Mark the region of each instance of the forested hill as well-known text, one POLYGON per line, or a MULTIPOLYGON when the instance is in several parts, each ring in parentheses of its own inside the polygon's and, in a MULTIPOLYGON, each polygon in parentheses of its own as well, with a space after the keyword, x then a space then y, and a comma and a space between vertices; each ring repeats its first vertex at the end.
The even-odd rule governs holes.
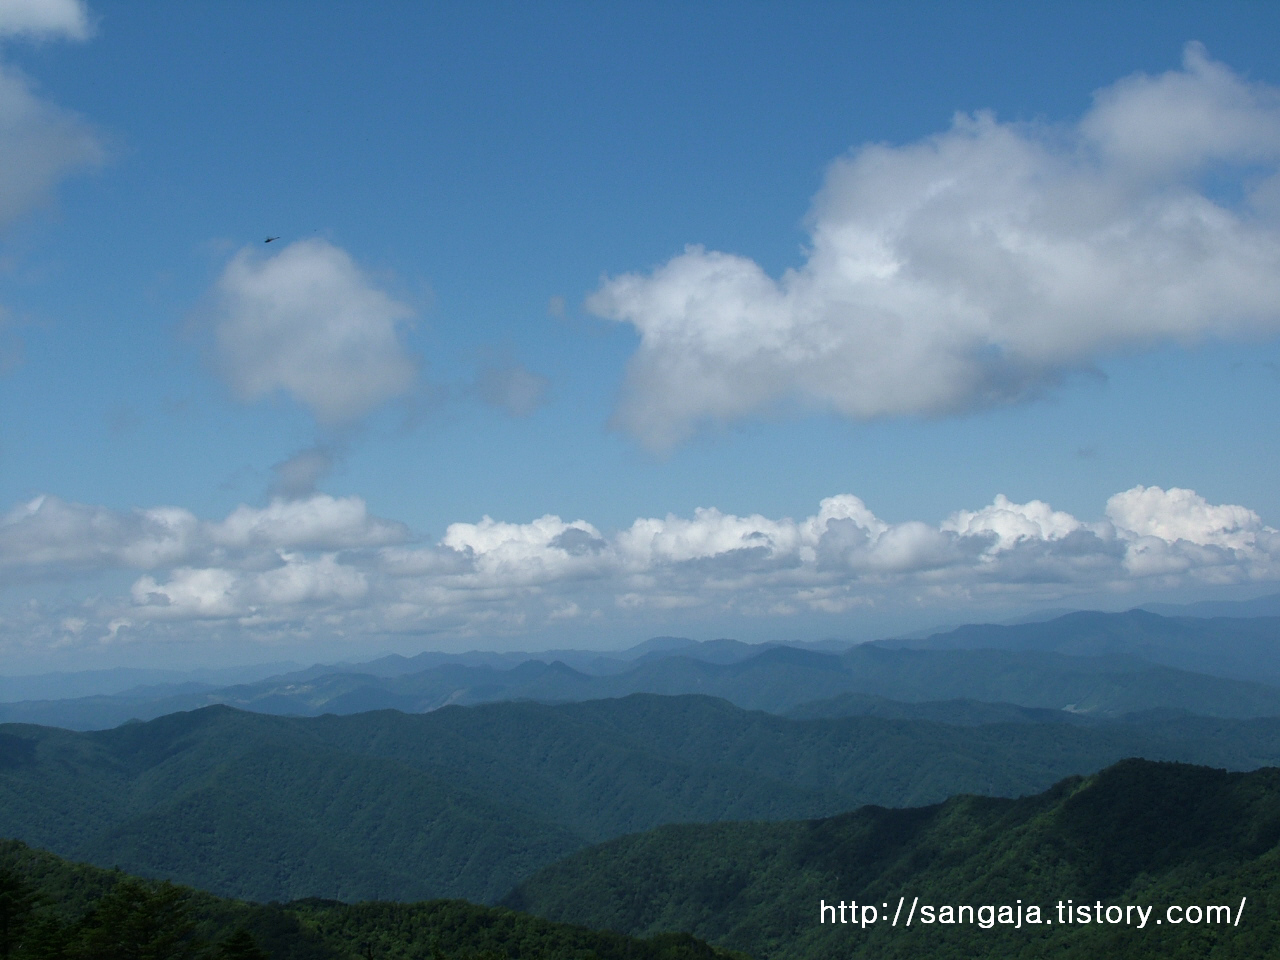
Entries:
POLYGON ((713 698, 640 696, 572 704, 501 703, 415 715, 386 711, 342 717, 282 718, 215 707, 88 734, 20 725, 0 726, 0 836, 12 836, 63 855, 257 901, 306 897, 410 900, 447 896, 492 903, 535 871, 590 843, 668 823, 824 817, 869 803, 901 807, 936 802, 958 792, 1013 796, 1033 793, 1072 773, 1092 773, 1127 756, 1140 756, 1246 769, 1280 762, 1280 719, 1229 720, 1188 717, 1162 721, 1073 724, 1024 722, 966 727, 922 721, 853 717, 799 721, 741 709, 713 698))
POLYGON ((325 900, 263 905, 214 897, 206 893, 66 861, 16 842, 0 840, 0 956, 17 960, 350 960, 369 957, 390 960, 431 957, 440 960, 518 957, 527 960, 735 960, 732 956, 685 935, 662 935, 644 940, 556 923, 507 910, 482 907, 460 901, 343 904, 325 900))
POLYGON ((715 943, 746 951, 761 960, 1004 958, 1241 958, 1275 957, 1280 934, 1280 769, 1235 774, 1199 767, 1128 760, 1087 779, 1068 779, 1042 794, 1018 800, 958 797, 936 806, 903 811, 872 807, 820 821, 669 826, 595 846, 543 871, 506 899, 505 904, 547 917, 638 934, 683 929, 715 943), (942 905, 1022 908, 1024 919, 1035 904, 1044 923, 1011 923, 940 923, 942 905), (880 919, 868 925, 840 923, 834 912, 820 923, 820 903, 851 902, 877 907, 880 919), (1095 908, 1150 906, 1146 927, 1132 910, 1125 921, 1096 923, 1095 908), (1056 904, 1088 905, 1090 922, 1063 923, 1056 904), (896 927, 891 922, 901 897, 904 906, 896 927), (912 903, 917 907, 910 927, 905 923, 912 903))

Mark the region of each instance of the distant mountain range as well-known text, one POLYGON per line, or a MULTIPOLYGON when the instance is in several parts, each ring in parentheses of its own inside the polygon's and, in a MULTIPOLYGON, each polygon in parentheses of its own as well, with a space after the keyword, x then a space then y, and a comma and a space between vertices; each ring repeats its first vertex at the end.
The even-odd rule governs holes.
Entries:
POLYGON ((1202 618, 1186 616, 1171 617, 1137 609, 1122 613, 1075 612, 1044 622, 1009 625, 968 625, 925 638, 876 641, 876 645, 890 648, 928 650, 996 649, 1087 656, 1126 656, 1179 669, 1222 677, 1280 685, 1280 616, 1202 618))
POLYGON ((525 654, 424 654, 411 658, 393 656, 358 665, 318 666, 241 684, 218 687, 195 683, 143 687, 115 695, 0 703, 0 721, 25 722, 83 730, 110 728, 131 719, 148 719, 214 704, 279 715, 350 714, 383 708, 421 714, 447 705, 519 700, 559 703, 650 693, 715 695, 745 708, 810 716, 873 712, 867 698, 908 702, 970 700, 1103 718, 1159 709, 1225 717, 1280 716, 1280 618, 1173 618, 1136 610, 1121 614, 1072 613, 1044 623, 1013 625, 970 625, 922 639, 886 640, 833 651, 781 644, 752 645, 726 639, 700 643, 682 638, 658 638, 609 658, 596 653, 562 651, 563 659, 521 659, 525 654))
POLYGON ((637 934, 679 929, 762 960, 1005 958, 1252 958, 1275 956, 1280 937, 1280 859, 1280 769, 1234 774, 1199 767, 1128 760, 1086 779, 1071 778, 1036 796, 1007 800, 962 796, 932 807, 896 811, 872 806, 821 821, 667 826, 584 850, 536 875, 503 901, 506 905, 562 921, 637 934), (868 926, 848 922, 847 903, 859 903, 856 919, 875 918, 868 926), (968 919, 956 908, 969 905, 968 919))
POLYGON ((449 895, 490 903, 538 870, 591 843, 668 823, 824 817, 870 803, 897 807, 935 802, 957 793, 1016 796, 1041 790, 1065 775, 1090 773, 1126 757, 1177 760, 1241 770, 1280 762, 1280 718, 1232 720, 1197 717, 1079 723, 1021 721, 975 727, 867 716, 797 721, 700 696, 635 696, 559 705, 505 702, 412 715, 393 711, 289 719, 214 707, 87 734, 11 723, 0 727, 0 833, 72 858, 195 885, 219 894, 267 901, 305 897, 414 900, 449 895))
POLYGON ((1163 615, 1213 618, 1222 617, 1240 618, 1245 617, 1280 617, 1280 593, 1257 598, 1232 601, 1201 601, 1185 604, 1151 603, 1143 605, 1141 609, 1163 615))

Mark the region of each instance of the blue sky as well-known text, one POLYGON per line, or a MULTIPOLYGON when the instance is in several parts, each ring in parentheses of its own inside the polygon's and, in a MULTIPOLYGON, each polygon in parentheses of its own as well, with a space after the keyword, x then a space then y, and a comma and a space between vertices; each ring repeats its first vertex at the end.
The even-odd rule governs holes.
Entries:
POLYGON ((1280 588, 1277 400, 1280 396, 1280 71, 1274 59, 1280 11, 1267 4, 988 4, 173 4, 0 0, 0 650, 11 669, 352 656, 395 650, 625 645, 659 632, 749 639, 851 637, 1053 607, 1264 594, 1280 588))

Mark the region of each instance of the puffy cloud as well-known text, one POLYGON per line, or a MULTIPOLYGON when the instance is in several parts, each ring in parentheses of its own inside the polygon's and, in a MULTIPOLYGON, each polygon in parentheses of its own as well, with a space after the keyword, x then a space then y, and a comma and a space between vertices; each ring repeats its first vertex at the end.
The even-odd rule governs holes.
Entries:
POLYGON ((1038 500, 1032 500, 1025 504, 1015 504, 1002 494, 997 496, 992 504, 977 511, 960 510, 954 513, 940 526, 942 530, 956 533, 962 536, 979 536, 990 533, 994 538, 993 551, 1005 551, 1027 540, 1059 540, 1082 528, 1081 523, 1069 514, 1052 510, 1048 504, 1038 500))
POLYGON ((470 558, 476 573, 482 575, 487 583, 522 585, 588 573, 597 566, 594 548, 604 546, 605 542, 596 528, 585 521, 564 522, 558 517, 547 515, 527 524, 515 524, 496 521, 486 515, 478 524, 456 523, 449 525, 440 545, 470 558))
POLYGON ((102 507, 71 503, 52 496, 41 496, 14 508, 0 520, 0 569, 31 575, 43 570, 61 573, 108 567, 154 568, 178 562, 192 551, 198 535, 199 523, 193 514, 180 508, 162 507, 121 513, 102 507))
POLYGON ((237 577, 233 571, 215 568, 198 569, 180 568, 173 571, 169 580, 162 585, 150 576, 141 577, 132 587, 131 596, 138 607, 168 618, 183 618, 226 617, 237 613, 237 605, 232 595, 237 585, 237 577))
POLYGON ((418 367, 402 341, 400 327, 411 315, 411 310, 375 286, 346 252, 322 240, 295 241, 270 257, 245 249, 229 262, 217 284, 217 308, 213 330, 217 367, 237 397, 250 402, 282 390, 310 409, 321 422, 334 426, 354 422, 386 401, 409 393, 414 387, 418 367))
POLYGON ((201 561, 224 561, 230 558, 261 565, 261 554, 301 549, 330 551, 379 547, 406 541, 409 532, 403 524, 372 516, 361 497, 336 498, 320 493, 304 500, 274 500, 265 508, 238 507, 220 522, 205 522, 181 507, 160 507, 123 512, 41 496, 14 508, 0 520, 0 573, 25 578, 109 569, 155 570, 201 561))
POLYGON ((1110 498, 1104 519, 1086 522, 1036 499, 1021 504, 1001 495, 979 510, 958 510, 939 523, 883 521, 856 495, 827 497, 807 518, 740 516, 707 507, 683 516, 640 518, 621 530, 606 533, 589 522, 548 515, 523 524, 496 520, 450 524, 437 544, 413 543, 405 526, 370 515, 363 500, 322 495, 237 508, 220 521, 204 521, 177 507, 121 512, 44 497, 19 506, 0 520, 0 570, 10 582, 106 570, 136 570, 129 595, 50 610, 39 629, 62 644, 177 630, 180 624, 216 624, 251 637, 363 636, 420 631, 458 636, 559 628, 573 621, 606 625, 647 617, 764 616, 784 625, 797 616, 929 607, 945 618, 958 607, 980 611, 984 604, 1062 602, 1074 597, 1280 580, 1280 534, 1244 506, 1212 503, 1190 490, 1139 486, 1110 498))
POLYGON ((653 518, 639 519, 618 537, 620 551, 637 566, 648 567, 656 563, 676 563, 725 555, 740 551, 750 551, 773 557, 794 552, 799 543, 800 532, 796 524, 788 519, 773 521, 758 515, 740 517, 724 514, 714 508, 698 508, 691 520, 670 515, 663 519, 653 518))
POLYGON ((87 39, 90 32, 87 10, 81 0, 0 0, 0 36, 23 35, 38 38, 63 38, 77 40, 87 39))
POLYGON ((253 618, 259 622, 272 622, 288 615, 289 608, 299 605, 348 604, 364 597, 368 591, 367 579, 361 571, 338 562, 332 553, 312 558, 282 553, 280 566, 263 572, 247 572, 215 567, 175 569, 163 584, 150 576, 139 577, 130 591, 134 606, 130 612, 133 618, 147 620, 171 620, 253 618))
POLYGON ((1109 498, 1106 509, 1107 517, 1118 527, 1135 535, 1154 537, 1169 543, 1181 541, 1204 546, 1210 545, 1237 550, 1251 549, 1265 528, 1255 511, 1236 505, 1211 505, 1193 490, 1173 488, 1166 491, 1158 487, 1138 486, 1109 498))
POLYGON ((344 549, 385 545, 407 540, 407 528, 402 524, 370 516, 364 501, 358 497, 335 498, 326 494, 316 494, 300 500, 275 499, 265 508, 237 507, 223 522, 208 526, 208 537, 214 544, 241 549, 261 548, 274 549, 344 549))
POLYGON ((989 112, 957 116, 949 130, 907 145, 866 144, 833 163, 811 212, 808 260, 776 281, 747 257, 693 247, 650 273, 609 278, 587 301, 593 313, 634 326, 641 337, 614 421, 653 449, 670 448, 707 422, 730 422, 787 401, 853 418, 945 414, 1034 396, 1101 353, 1173 340, 1190 344, 1204 337, 1273 334, 1280 326, 1280 91, 1245 81, 1191 44, 1179 71, 1129 78, 1096 93, 1092 108, 1073 126, 1000 123, 989 112), (1210 183, 1239 185, 1245 199, 1230 200, 1210 183))

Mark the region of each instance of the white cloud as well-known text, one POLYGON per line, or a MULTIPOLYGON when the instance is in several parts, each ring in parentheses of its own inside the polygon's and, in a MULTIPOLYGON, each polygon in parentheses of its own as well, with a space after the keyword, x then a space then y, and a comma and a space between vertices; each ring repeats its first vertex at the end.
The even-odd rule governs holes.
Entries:
POLYGON ((607 280, 587 301, 593 313, 633 325, 641 337, 614 421, 653 449, 669 449, 706 423, 729 422, 787 401, 853 418, 944 414, 1031 397, 1103 353, 1171 340, 1190 344, 1209 336, 1270 335, 1280 324, 1280 91, 1242 79, 1189 44, 1181 71, 1129 78, 1096 93, 1093 107, 1074 126, 1000 123, 989 112, 957 116, 949 130, 905 146, 866 144, 833 163, 811 212, 807 262, 776 280, 746 257, 694 247, 648 274, 628 274, 607 280), (1239 185, 1245 200, 1224 199, 1209 183, 1239 185))
POLYGON ((591 572, 597 565, 595 552, 606 544, 596 527, 582 520, 566 523, 558 517, 547 515, 527 524, 499 523, 486 515, 478 524, 458 523, 450 524, 440 545, 470 558, 475 572, 489 585, 496 583, 514 586, 547 581, 591 572))
POLYGON ((403 342, 400 329, 412 311, 375 286, 346 252, 320 239, 294 242, 271 256, 260 256, 246 248, 230 261, 217 284, 218 305, 214 333, 217 367, 240 400, 255 401, 281 390, 309 408, 321 422, 331 425, 351 424, 386 401, 412 392, 418 368, 403 342))
POLYGON ((714 508, 698 508, 691 520, 669 514, 665 519, 652 518, 638 519, 617 538, 620 551, 634 565, 645 568, 662 563, 679 563, 725 555, 739 551, 751 551, 774 557, 794 552, 800 542, 800 532, 796 524, 788 519, 773 521, 758 515, 740 517, 724 514, 714 508))
POLYGON ((992 504, 977 511, 960 510, 954 513, 940 526, 942 530, 956 533, 962 536, 978 536, 989 534, 994 536, 993 551, 1007 550, 1026 540, 1058 540, 1082 528, 1082 524, 1069 514, 1053 510, 1048 504, 1038 500, 1032 500, 1025 504, 1015 504, 1002 494, 997 496, 992 504))
POLYGON ((237 584, 237 575, 232 571, 215 568, 196 569, 180 568, 173 571, 168 581, 162 585, 149 575, 141 578, 132 586, 131 595, 137 607, 167 618, 178 619, 232 616, 239 611, 233 595, 237 584))
POLYGON ((0 569, 31 574, 42 570, 64 573, 78 570, 116 567, 151 568, 172 564, 189 555, 197 538, 198 522, 194 515, 180 508, 163 507, 119 513, 106 508, 67 502, 55 497, 41 496, 14 508, 0 520, 0 569))
POLYGON ((160 582, 148 575, 138 579, 130 590, 134 607, 129 611, 136 620, 190 620, 253 618, 260 623, 277 621, 291 615, 291 609, 300 605, 349 604, 364 597, 368 591, 367 579, 361 571, 341 563, 331 553, 311 558, 283 553, 278 567, 262 572, 249 572, 217 567, 174 569, 166 581, 160 582))
POLYGON ((86 40, 90 33, 88 13, 83 3, 78 0, 0 0, 0 36, 24 35, 35 38, 63 38, 75 40, 86 40))
POLYGON ((1116 526, 1139 536, 1152 536, 1170 543, 1182 541, 1198 545, 1211 545, 1237 550, 1250 549, 1265 528, 1255 511, 1236 505, 1211 505, 1194 490, 1138 486, 1109 498, 1106 509, 1107 516, 1116 526))
POLYGON ((358 497, 335 498, 326 494, 314 494, 308 498, 291 500, 275 499, 265 508, 237 507, 223 522, 208 526, 208 538, 217 545, 245 549, 257 548, 278 549, 344 549, 385 545, 405 541, 408 529, 402 524, 370 516, 364 501, 358 497))
POLYGON ((114 569, 156 570, 200 562, 224 562, 229 559, 260 566, 263 555, 295 550, 346 550, 387 546, 409 539, 405 525, 370 515, 363 499, 316 494, 303 500, 273 500, 266 508, 238 507, 220 522, 201 521, 189 511, 176 507, 159 507, 123 512, 41 496, 18 506, 0 519, 0 573, 27 579, 48 574, 63 576, 74 572, 114 569))
POLYGON ((994 604, 1062 603, 1074 597, 1174 590, 1206 585, 1280 582, 1280 534, 1245 506, 1213 504, 1189 489, 1138 486, 1109 498, 1105 518, 1086 522, 1037 500, 1019 504, 1002 495, 981 509, 956 511, 940 523, 884 521, 850 493, 828 498, 807 518, 739 516, 708 507, 685 516, 639 518, 616 533, 605 532, 589 522, 548 515, 523 524, 492 519, 451 524, 435 545, 413 544, 404 525, 370 515, 363 500, 322 495, 235 509, 222 520, 207 521, 175 506, 122 512, 45 497, 20 505, 0 520, 0 571, 10 583, 120 570, 137 572, 126 597, 88 596, 79 604, 26 615, 24 630, 60 644, 178 630, 180 624, 217 624, 251 638, 353 636, 419 631, 456 636, 550 630, 573 621, 607 627, 650 618, 748 616, 785 627, 797 617, 880 610, 936 608, 940 618, 994 604))

